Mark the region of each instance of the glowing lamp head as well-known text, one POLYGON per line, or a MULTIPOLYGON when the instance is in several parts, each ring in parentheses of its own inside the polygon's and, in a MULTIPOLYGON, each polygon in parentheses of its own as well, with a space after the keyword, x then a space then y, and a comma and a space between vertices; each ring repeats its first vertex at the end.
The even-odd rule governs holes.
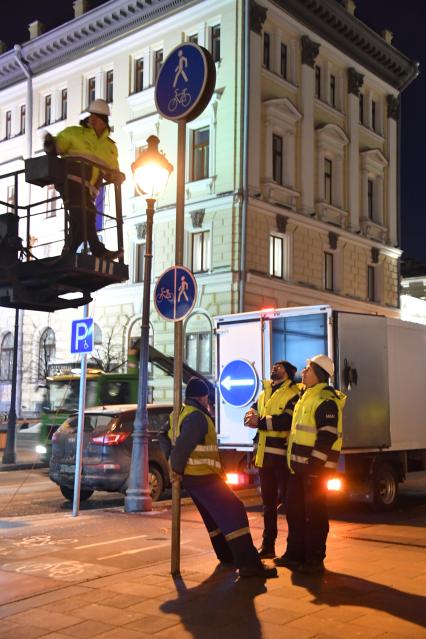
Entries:
POLYGON ((343 488, 343 484, 341 479, 336 477, 332 478, 330 478, 327 482, 327 490, 331 492, 341 492, 343 488))
POLYGON ((164 154, 159 152, 158 148, 159 140, 156 136, 152 135, 147 139, 148 147, 142 151, 136 160, 132 165, 132 171, 136 188, 139 194, 149 199, 157 199, 164 190, 167 184, 168 179, 174 167, 169 163, 164 154))

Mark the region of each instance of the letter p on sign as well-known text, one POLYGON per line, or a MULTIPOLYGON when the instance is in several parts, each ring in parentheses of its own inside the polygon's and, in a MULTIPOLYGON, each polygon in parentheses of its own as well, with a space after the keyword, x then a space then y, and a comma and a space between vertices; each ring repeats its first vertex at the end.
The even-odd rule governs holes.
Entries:
POLYGON ((75 320, 72 322, 71 333, 71 354, 91 353, 93 349, 93 318, 87 318, 85 319, 75 320))

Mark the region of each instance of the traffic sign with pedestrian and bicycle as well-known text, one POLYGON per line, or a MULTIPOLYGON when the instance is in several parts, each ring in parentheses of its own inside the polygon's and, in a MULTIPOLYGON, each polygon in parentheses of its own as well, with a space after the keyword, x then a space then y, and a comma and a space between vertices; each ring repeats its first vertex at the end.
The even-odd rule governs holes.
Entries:
POLYGON ((249 362, 245 360, 233 360, 224 366, 219 377, 219 391, 224 401, 228 404, 235 407, 241 407, 246 405, 254 399, 258 388, 258 375, 253 365, 249 362))
POLYGON ((189 314, 194 307, 197 296, 197 286, 195 278, 190 270, 181 266, 174 266, 164 272, 160 277, 155 287, 154 296, 154 303, 159 314, 165 319, 169 321, 176 321, 181 320, 189 314))

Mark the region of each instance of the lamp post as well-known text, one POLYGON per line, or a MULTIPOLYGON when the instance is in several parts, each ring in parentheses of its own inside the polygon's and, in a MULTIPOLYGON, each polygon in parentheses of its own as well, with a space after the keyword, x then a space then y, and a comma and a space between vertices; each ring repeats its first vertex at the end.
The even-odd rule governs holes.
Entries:
POLYGON ((138 388, 138 403, 134 425, 132 454, 128 488, 127 488, 124 506, 126 512, 152 511, 152 501, 150 491, 148 472, 149 468, 148 455, 148 415, 147 408, 148 386, 149 330, 151 274, 152 262, 152 241, 154 206, 159 194, 164 190, 173 167, 158 149, 159 139, 152 135, 147 140, 148 148, 142 152, 132 166, 132 170, 137 191, 146 198, 146 216, 147 220, 146 233, 146 247, 144 261, 144 280, 140 353, 138 388))

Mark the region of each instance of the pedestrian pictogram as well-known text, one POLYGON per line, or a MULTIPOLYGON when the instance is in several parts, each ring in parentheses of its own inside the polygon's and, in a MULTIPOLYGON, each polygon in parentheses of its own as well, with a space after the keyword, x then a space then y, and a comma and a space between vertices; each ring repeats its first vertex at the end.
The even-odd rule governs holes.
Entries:
POLYGON ((189 314, 194 307, 197 295, 197 286, 195 278, 191 271, 181 266, 174 266, 163 273, 157 282, 154 293, 154 302, 158 312, 165 319, 171 321, 182 320, 185 316, 189 314))
POLYGON ((219 382, 219 390, 221 395, 225 402, 232 406, 237 407, 245 406, 253 400, 256 394, 258 386, 258 377, 254 366, 249 362, 245 360, 234 360, 225 365, 220 375, 219 382))

